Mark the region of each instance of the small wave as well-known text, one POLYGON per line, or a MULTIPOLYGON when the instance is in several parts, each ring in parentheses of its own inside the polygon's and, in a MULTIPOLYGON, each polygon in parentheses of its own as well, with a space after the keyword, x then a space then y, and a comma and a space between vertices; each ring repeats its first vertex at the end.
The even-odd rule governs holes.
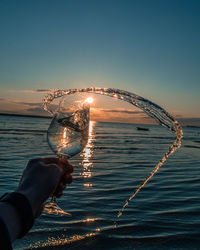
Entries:
POLYGON ((47 241, 43 242, 38 241, 36 244, 27 249, 35 249, 39 250, 46 249, 65 249, 90 250, 94 249, 98 250, 107 249, 113 250, 115 249, 119 250, 126 249, 138 249, 142 250, 147 249, 151 250, 156 249, 199 249, 200 238, 200 234, 173 234, 173 232, 169 235, 163 235, 151 236, 153 235, 145 236, 139 236, 134 234, 139 231, 141 232, 148 230, 151 232, 153 228, 149 227, 136 227, 126 226, 121 228, 104 230, 99 233, 97 232, 90 232, 81 235, 77 234, 70 237, 64 235, 55 237, 49 237, 47 241))
POLYGON ((103 147, 96 146, 95 148, 94 146, 94 149, 103 150, 109 150, 106 152, 108 152, 112 150, 121 151, 119 152, 124 151, 133 150, 137 150, 140 148, 134 147, 121 148, 117 147, 105 147, 101 146, 103 147))
POLYGON ((192 142, 199 143, 200 143, 200 140, 196 140, 192 142))
POLYGON ((184 147, 189 148, 191 148, 200 149, 200 146, 188 145, 184 145, 184 147))
POLYGON ((0 132, 6 132, 11 134, 20 133, 44 133, 47 131, 45 130, 39 130, 25 129, 0 129, 0 132))

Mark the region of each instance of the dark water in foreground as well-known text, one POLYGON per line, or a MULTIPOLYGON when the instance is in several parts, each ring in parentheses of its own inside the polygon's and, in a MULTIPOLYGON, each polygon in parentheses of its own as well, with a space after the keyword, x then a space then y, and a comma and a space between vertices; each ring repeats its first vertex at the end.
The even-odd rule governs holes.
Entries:
MULTIPOLYGON (((117 214, 124 202, 144 179, 160 159, 174 139, 174 135, 164 128, 157 126, 148 126, 150 131, 136 131, 136 125, 130 124, 102 123, 93 124, 91 130, 91 137, 85 150, 82 154, 71 159, 71 163, 75 166, 73 183, 65 190, 64 194, 58 201, 59 205, 67 211, 72 212, 73 218, 58 217, 44 214, 36 221, 34 226, 28 235, 14 244, 14 249, 129 249, 200 249, 200 128, 184 128, 183 146, 171 157, 167 161, 160 170, 130 203, 121 217, 117 219, 117 214), (117 228, 112 227, 115 221, 117 221, 117 228)), ((29 158, 53 155, 47 144, 45 132, 50 122, 50 119, 23 117, 0 116, 0 184, 0 195, 7 191, 13 191, 16 186, 29 158)))

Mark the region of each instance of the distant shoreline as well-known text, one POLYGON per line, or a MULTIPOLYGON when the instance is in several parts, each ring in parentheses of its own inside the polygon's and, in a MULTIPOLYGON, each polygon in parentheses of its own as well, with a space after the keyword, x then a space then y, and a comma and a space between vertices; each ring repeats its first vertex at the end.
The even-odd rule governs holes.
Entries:
POLYGON ((14 114, 4 113, 0 113, 0 115, 13 116, 27 117, 42 118, 49 118, 47 119, 51 118, 51 116, 47 116, 37 115, 21 114, 14 114))
MULTIPOLYGON (((11 116, 24 117, 39 118, 45 118, 52 119, 52 117, 50 116, 34 115, 22 114, 18 114, 4 113, 0 113, 0 117, 1 115, 4 116, 11 116)), ((145 126, 145 125, 149 126, 147 125, 153 125, 153 124, 142 124, 132 123, 128 123, 114 122, 114 123, 129 124, 133 124, 145 126)), ((105 121, 96 121, 95 122, 107 123, 111 123, 113 122, 105 121)), ((158 125, 159 124, 155 124, 154 125, 158 125)))
MULTIPOLYGON (((199 123, 200 118, 194 118, 190 120, 198 120, 197 124, 196 124, 193 122, 189 122, 189 120, 186 124, 185 122, 190 119, 185 118, 187 119, 178 119, 182 127, 195 128, 200 128, 200 121, 199 123)), ((53 118, 51 116, 39 115, 22 114, 3 113, 0 113, 0 117, 1 115, 4 116, 11 116, 24 117, 41 118, 45 118, 49 119, 53 118)), ((150 125, 160 125, 158 124, 149 124, 141 123, 141 124, 139 123, 138 125, 143 125, 141 126, 150 125)), ((96 122, 111 123, 108 121, 94 121, 96 122)), ((138 124, 136 123, 124 123, 127 124, 138 124)), ((120 122, 115 122, 118 123, 122 123, 120 122)))

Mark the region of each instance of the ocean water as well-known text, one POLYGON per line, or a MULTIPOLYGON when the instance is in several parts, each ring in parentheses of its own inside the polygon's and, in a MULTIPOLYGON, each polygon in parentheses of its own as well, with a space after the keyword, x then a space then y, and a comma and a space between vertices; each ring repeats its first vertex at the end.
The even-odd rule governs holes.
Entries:
MULTIPOLYGON (((183 127, 184 137, 182 147, 170 157, 157 173, 136 196, 129 204, 121 217, 117 218, 118 213, 125 201, 143 181, 170 146, 175 138, 173 134, 164 127, 152 125, 145 125, 150 131, 138 131, 135 124, 103 123, 92 122, 90 126, 90 136, 87 146, 81 154, 74 157, 69 161, 74 165, 73 183, 66 188, 62 197, 58 200, 58 204, 65 210, 72 213, 72 217, 60 217, 44 214, 36 220, 33 228, 23 239, 17 240, 14 244, 14 249, 121 249, 200 249, 200 128, 183 127)), ((53 156, 46 140, 46 131, 51 120, 46 118, 6 116, 0 116, 0 194, 14 190, 29 159, 36 157, 53 156)))

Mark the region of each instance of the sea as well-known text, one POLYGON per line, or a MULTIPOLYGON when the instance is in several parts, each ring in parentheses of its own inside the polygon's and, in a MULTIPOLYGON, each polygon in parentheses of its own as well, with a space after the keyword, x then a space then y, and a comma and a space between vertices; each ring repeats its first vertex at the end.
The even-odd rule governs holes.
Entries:
MULTIPOLYGON (((42 249, 107 250, 136 249, 141 250, 164 249, 200 249, 200 127, 183 127, 184 136, 181 148, 174 153, 144 187, 131 201, 119 218, 117 216, 124 203, 151 172, 173 142, 175 138, 174 133, 159 125, 145 125, 117 123, 90 122, 89 138, 86 147, 79 155, 73 157, 69 160, 74 167, 73 180, 72 184, 67 186, 62 197, 57 200, 58 204, 66 211, 71 213, 73 217, 62 217, 43 213, 35 222, 34 226, 24 238, 15 241, 13 245, 14 250, 25 249, 42 249), (147 131, 137 130, 137 126, 147 128, 147 131)), ((55 156, 49 147, 46 138, 46 132, 51 121, 49 118, 27 117, 0 115, 0 195, 15 190, 29 159, 41 157, 55 156)))

